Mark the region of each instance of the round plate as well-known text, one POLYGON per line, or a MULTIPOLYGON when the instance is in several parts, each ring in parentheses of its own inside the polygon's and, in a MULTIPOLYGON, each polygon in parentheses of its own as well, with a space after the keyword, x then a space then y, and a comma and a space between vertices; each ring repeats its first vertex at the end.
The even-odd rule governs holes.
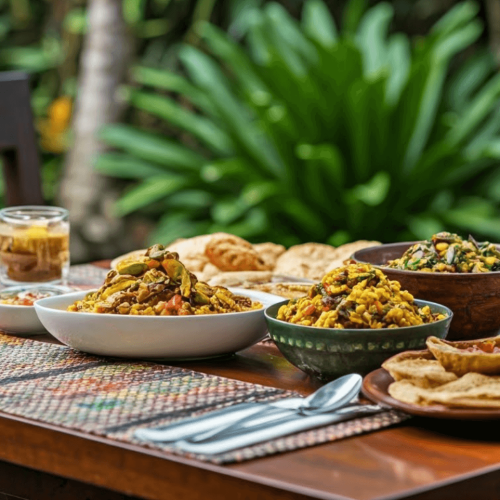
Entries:
POLYGON ((362 389, 363 395, 369 399, 377 403, 388 406, 406 413, 418 416, 443 419, 468 420, 491 420, 500 419, 500 409, 451 408, 443 405, 419 406, 401 402, 391 397, 388 392, 388 386, 395 381, 385 369, 381 368, 368 374, 364 379, 362 389))

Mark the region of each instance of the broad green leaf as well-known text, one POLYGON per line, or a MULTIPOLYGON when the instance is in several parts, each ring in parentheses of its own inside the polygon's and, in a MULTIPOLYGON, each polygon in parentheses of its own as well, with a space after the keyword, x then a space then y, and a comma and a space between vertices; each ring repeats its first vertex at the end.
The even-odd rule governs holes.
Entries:
POLYGON ((491 201, 473 197, 464 199, 458 208, 442 213, 441 216, 446 223, 455 225, 463 230, 469 231, 476 235, 481 234, 496 240, 500 239, 500 220, 496 215, 496 210, 491 201))
POLYGON ((434 34, 440 38, 444 38, 470 21, 477 15, 479 8, 477 3, 472 1, 466 1, 458 4, 451 9, 439 20, 435 23, 431 30, 431 34, 434 34))
POLYGON ((249 17, 252 11, 256 10, 262 4, 262 0, 233 0, 230 4, 230 24, 228 28, 228 32, 231 37, 236 39, 240 39, 247 33, 249 26, 249 17))
POLYGON ((323 241, 328 232, 328 228, 326 222, 320 218, 318 216, 316 211, 312 209, 301 200, 297 198, 293 198, 291 199, 284 199, 282 205, 282 210, 290 219, 293 224, 307 235, 314 241, 323 241))
POLYGON ((283 37, 282 31, 276 24, 267 11, 264 20, 264 27, 266 35, 266 40, 269 45, 270 52, 273 56, 272 60, 272 64, 282 63, 282 66, 287 68, 290 73, 290 77, 299 79, 307 74, 307 64, 301 56, 289 43, 287 39, 283 37))
POLYGON ((473 161, 469 160, 461 162, 452 169, 447 169, 446 173, 440 179, 440 186, 459 186, 476 178, 486 170, 492 167, 491 159, 487 157, 483 157, 473 161))
POLYGON ((500 128, 500 98, 496 103, 492 112, 485 122, 484 125, 477 129, 474 134, 470 136, 469 144, 465 148, 465 154, 467 158, 473 161, 477 160, 484 156, 499 159, 498 143, 500 128))
POLYGON ((224 231, 241 237, 247 239, 252 239, 259 235, 264 233, 271 228, 266 212, 259 207, 255 207, 246 214, 241 221, 228 225, 214 224, 210 226, 209 232, 213 232, 224 231))
POLYGON ((349 0, 344 10, 343 16, 342 29, 342 33, 347 36, 354 35, 357 30, 361 20, 368 6, 368 0, 349 0))
POLYGON ((5 15, 0 15, 0 40, 5 39, 8 34, 11 28, 11 19, 9 15, 7 14, 3 14, 5 15))
POLYGON ((345 101, 346 109, 346 121, 347 133, 350 149, 350 161, 353 169, 352 176, 354 181, 361 182, 368 180, 370 172, 373 166, 372 161, 374 159, 370 154, 370 138, 371 130, 369 113, 370 109, 368 83, 356 80, 347 93, 345 101))
POLYGON ((278 182, 262 181, 264 182, 256 182, 247 184, 243 189, 240 196, 241 201, 247 208, 261 204, 265 200, 280 193, 281 188, 278 182))
POLYGON ((270 53, 263 24, 263 17, 260 11, 255 10, 250 12, 248 18, 249 27, 247 39, 249 44, 249 51, 253 60, 259 65, 264 66, 271 64, 272 55, 270 53))
POLYGON ((145 180, 140 184, 129 191, 118 200, 115 205, 115 212, 117 216, 124 216, 154 202, 165 198, 169 195, 178 191, 186 186, 186 180, 179 176, 175 176, 170 174, 151 178, 145 180))
POLYGON ((481 51, 478 55, 474 55, 467 60, 453 75, 448 86, 447 93, 447 102, 454 110, 461 110, 471 98, 473 94, 484 82, 494 69, 494 60, 490 51, 481 51))
POLYGON ((145 18, 146 0, 122 0, 122 8, 123 16, 126 22, 130 24, 134 24, 137 23, 145 18))
POLYGON ((66 15, 63 21, 63 25, 65 30, 72 34, 81 35, 87 32, 88 25, 87 14, 85 9, 81 8, 72 8, 66 15))
POLYGON ((231 68, 233 73, 238 79, 241 85, 246 89, 249 94, 260 93, 267 93, 266 87, 259 76, 255 71, 248 57, 240 46, 231 40, 218 28, 208 23, 204 23, 200 29, 201 34, 207 42, 212 52, 231 68))
POLYGON ((109 145, 122 149, 143 159, 177 170, 182 169, 197 170, 205 163, 205 159, 196 153, 189 149, 157 135, 146 132, 127 125, 120 125, 116 124, 103 127, 99 133, 99 137, 109 145))
POLYGON ((405 172, 410 172, 413 168, 425 147, 433 126, 437 112, 441 97, 441 93, 446 76, 446 65, 442 62, 434 61, 431 64, 429 73, 425 82, 419 103, 419 110, 412 134, 405 153, 403 168, 405 172))
POLYGON ((438 44, 435 50, 434 57, 446 61, 457 53, 466 48, 476 41, 480 36, 483 30, 482 23, 478 21, 474 21, 451 35, 438 44))
POLYGON ((500 160, 500 137, 499 137, 494 140, 490 141, 483 151, 483 155, 486 157, 491 158, 496 160, 500 160))
POLYGON ((352 241, 352 237, 348 231, 344 230, 338 230, 328 238, 327 243, 333 246, 337 247, 343 245, 352 241))
POLYGON ((344 161, 340 151, 335 145, 329 144, 314 145, 306 144, 299 144, 296 148, 295 152, 298 158, 305 160, 316 165, 324 180, 325 186, 331 191, 335 191, 339 192, 343 189, 345 177, 344 170, 344 161))
POLYGON ((369 75, 377 72, 386 64, 387 58, 387 36, 388 28, 394 14, 392 6, 387 3, 383 2, 378 4, 367 12, 362 19, 359 25, 356 37, 357 42, 363 53, 363 65, 365 70, 365 74, 369 75))
POLYGON ((189 213, 185 212, 171 212, 162 217, 158 225, 149 238, 149 242, 151 245, 159 242, 166 245, 174 241, 179 238, 187 238, 202 234, 210 233, 209 228, 210 225, 208 221, 196 221, 191 219, 189 213))
POLYGON ((0 64, 8 68, 17 69, 21 69, 28 72, 33 73, 46 71, 57 66, 61 62, 62 52, 61 47, 54 47, 55 50, 48 50, 44 48, 34 47, 12 47, 0 50, 0 64))
POLYGON ((149 86, 160 89, 176 92, 188 98, 192 104, 214 116, 216 114, 215 109, 203 91, 198 89, 182 76, 164 69, 154 68, 143 66, 137 66, 132 69, 132 77, 134 81, 143 85, 149 86))
POLYGON ((418 240, 424 240, 428 239, 433 235, 445 230, 447 229, 443 226, 443 222, 434 217, 425 214, 421 216, 417 216, 409 218, 408 224, 409 228, 418 240))
POLYGON ((483 186, 484 192, 487 197, 491 200, 496 203, 500 203, 500 169, 496 169, 490 173, 484 180, 483 186))
POLYGON ((168 97, 137 90, 130 90, 129 101, 134 106, 139 108, 163 119, 172 125, 179 127, 192 134, 199 139, 211 150, 220 154, 229 154, 232 149, 232 142, 228 135, 219 128, 210 120, 201 116, 190 112, 168 97))
POLYGON ((214 199, 212 195, 209 193, 200 189, 185 189, 169 196, 168 201, 168 206, 174 208, 194 210, 199 209, 206 209, 212 204, 214 199))
POLYGON ((96 162, 95 166, 98 171, 105 175, 119 178, 134 179, 138 179, 161 175, 165 173, 165 169, 130 155, 115 153, 104 153, 99 156, 96 162))
POLYGON ((352 195, 357 199, 370 206, 379 206, 386 198, 390 189, 391 179, 387 172, 379 172, 368 182, 365 184, 359 184, 352 189, 352 195))
POLYGON ((279 177, 283 176, 285 168, 276 153, 261 135, 253 123, 246 118, 248 112, 229 90, 227 83, 220 70, 210 58, 198 50, 188 46, 183 46, 180 51, 180 56, 188 71, 197 84, 205 90, 223 118, 226 124, 226 130, 232 137, 234 141, 249 157, 253 159, 260 168, 268 174, 279 177))
POLYGON ((411 65, 411 52, 409 40, 406 35, 400 34, 395 34, 389 39, 387 50, 387 62, 390 69, 388 79, 386 93, 387 101, 390 105, 394 105, 399 99, 402 91, 408 79, 411 65))
POLYGON ((317 62, 317 53, 314 45, 302 32, 297 22, 290 15, 282 5, 273 2, 266 5, 264 9, 271 24, 278 34, 279 33, 280 38, 307 62, 317 62))
POLYGON ((224 200, 216 202, 212 208, 211 213, 213 219, 215 223, 223 225, 231 224, 244 215, 248 210, 247 205, 236 198, 224 200))
POLYGON ((243 158, 233 157, 232 158, 222 159, 210 162, 203 166, 201 173, 201 177, 205 182, 212 183, 216 183, 220 181, 224 181, 230 179, 239 179, 252 180, 260 177, 253 172, 252 166, 253 165, 243 158))
POLYGON ((337 30, 334 20, 323 0, 307 0, 304 5, 302 17, 302 26, 304 33, 308 35, 311 39, 315 40, 325 48, 331 48, 336 42, 338 37, 337 30))
POLYGON ((477 93, 465 110, 460 120, 455 128, 450 131, 448 138, 452 144, 456 144, 464 140, 486 117, 491 111, 493 106, 500 97, 500 74, 497 74, 477 93))

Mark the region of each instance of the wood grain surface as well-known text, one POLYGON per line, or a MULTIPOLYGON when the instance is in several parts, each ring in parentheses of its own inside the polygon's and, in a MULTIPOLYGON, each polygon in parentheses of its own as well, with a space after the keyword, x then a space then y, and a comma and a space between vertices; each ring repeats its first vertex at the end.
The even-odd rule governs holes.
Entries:
MULTIPOLYGON (((293 499, 314 498, 321 499, 390 500, 400 498, 419 500, 475 499, 496 500, 500 499, 500 435, 497 422, 441 421, 416 417, 396 427, 301 450, 232 465, 216 466, 41 424, 9 415, 0 414, 0 460, 17 465, 15 482, 3 479, 10 465, 0 463, 0 491, 14 495, 18 481, 41 480, 40 471, 49 475, 45 484, 50 485, 53 477, 65 478, 73 488, 76 481, 102 489, 104 499, 106 491, 152 500, 206 499, 293 499)), ((273 344, 260 344, 224 360, 187 363, 180 365, 198 371, 271 386, 296 390, 305 395, 315 390, 319 384, 285 361, 273 344)), ((41 489, 30 498, 34 500, 49 498, 41 489)), ((70 487, 68 493, 56 498, 71 498, 70 487)), ((50 341, 49 337, 41 336, 38 341, 50 341)))

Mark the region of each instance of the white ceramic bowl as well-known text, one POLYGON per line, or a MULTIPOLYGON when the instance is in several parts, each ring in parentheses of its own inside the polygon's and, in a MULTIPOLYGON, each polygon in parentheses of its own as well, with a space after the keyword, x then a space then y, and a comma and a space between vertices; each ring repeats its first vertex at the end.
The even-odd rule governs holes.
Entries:
POLYGON ((15 334, 21 336, 25 336, 38 335, 47 332, 38 317, 34 306, 11 305, 5 304, 0 304, 0 330, 6 333, 15 334))
MULTIPOLYGON (((6 304, 0 303, 0 331, 25 337, 47 333, 39 319, 34 306, 16 305, 6 304)), ((47 285, 35 285, 33 286, 19 286, 11 287, 1 290, 0 294, 15 293, 32 290, 36 291, 56 293, 66 293, 72 290, 67 287, 47 285)))
POLYGON ((42 299, 35 303, 36 311, 41 322, 48 331, 61 342, 77 350, 93 354, 116 357, 162 359, 194 359, 217 356, 232 353, 247 348, 259 341, 266 335, 267 329, 264 317, 264 309, 268 306, 283 300, 284 298, 262 292, 230 288, 233 293, 246 296, 263 304, 263 308, 254 311, 210 315, 176 316, 136 316, 67 312, 67 307, 75 301, 83 298, 89 292, 80 292, 42 299))

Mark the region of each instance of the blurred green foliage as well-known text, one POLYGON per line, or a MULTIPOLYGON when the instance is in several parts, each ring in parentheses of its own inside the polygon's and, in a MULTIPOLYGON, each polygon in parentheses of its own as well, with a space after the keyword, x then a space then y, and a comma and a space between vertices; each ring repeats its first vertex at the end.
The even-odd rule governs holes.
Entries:
POLYGON ((59 112, 54 121, 53 105, 62 96, 74 97, 76 86, 77 60, 79 53, 80 39, 66 28, 65 17, 77 7, 81 9, 82 0, 54 0, 50 2, 35 0, 0 0, 0 71, 21 71, 31 74, 32 105, 35 121, 35 126, 41 135, 41 150, 43 191, 47 202, 52 203, 56 196, 62 165, 62 154, 65 150, 62 138, 68 125, 71 111, 69 107, 63 118, 59 112))
POLYGON ((389 3, 380 3, 364 12, 362 1, 349 2, 340 31, 322 0, 307 0, 300 24, 277 2, 247 10, 245 46, 207 21, 195 25, 204 50, 185 44, 178 51, 186 76, 160 68, 137 66, 132 73, 137 85, 125 89, 131 107, 163 120, 182 141, 124 124, 107 126, 100 136, 116 150, 99 157, 97 169, 107 175, 136 181, 117 202, 116 212, 120 217, 139 211, 160 219, 151 240, 166 242, 200 233, 223 230, 256 241, 268 240, 288 244, 312 240, 337 244, 360 238, 387 241, 426 237, 444 228, 500 240, 500 171, 497 167, 500 156, 500 74, 494 74, 494 64, 489 53, 476 53, 450 75, 450 60, 476 42, 482 31, 477 4, 468 1, 457 5, 438 21, 428 35, 412 42, 405 34, 389 32, 394 10, 389 3))

